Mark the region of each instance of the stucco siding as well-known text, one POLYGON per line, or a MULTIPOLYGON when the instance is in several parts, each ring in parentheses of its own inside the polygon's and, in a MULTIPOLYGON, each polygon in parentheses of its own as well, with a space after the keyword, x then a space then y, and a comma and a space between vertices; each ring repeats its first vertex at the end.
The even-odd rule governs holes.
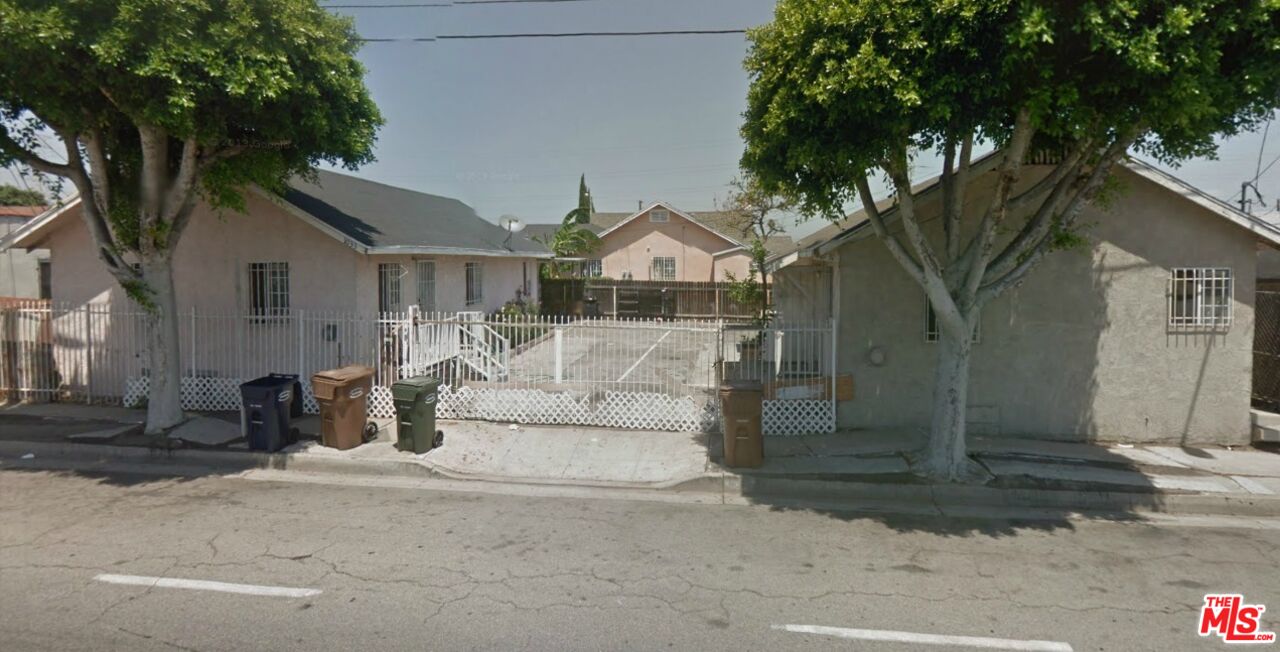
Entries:
MULTIPOLYGON (((676 262, 676 281, 724 281, 723 270, 728 269, 737 273, 742 261, 726 260, 720 268, 712 255, 733 248, 734 244, 673 212, 669 212, 669 221, 664 223, 651 222, 647 212, 604 236, 594 257, 601 258, 604 276, 617 279, 626 278, 628 273, 634 280, 652 280, 651 260, 655 257, 673 257, 676 262)), ((745 273, 745 267, 741 267, 741 273, 745 273)))
MULTIPOLYGON (((973 359, 970 390, 970 428, 977 433, 1075 440, 1247 443, 1257 245, 1247 232, 1126 170, 1120 174, 1124 191, 1105 210, 1089 206, 1079 220, 1088 227, 1089 246, 1051 253, 1020 287, 989 305, 984 313, 973 359), (1178 334, 1167 327, 1167 282, 1173 267, 1229 267, 1234 273, 1234 321, 1226 333, 1178 334)), ((924 340, 925 299, 922 291, 901 269, 880 242, 871 239, 852 242, 838 250, 841 296, 840 369, 855 376, 856 398, 838 407, 842 427, 924 428, 929 424, 936 346, 924 340), (868 352, 877 346, 884 351, 886 363, 878 367, 868 362, 868 352)), ((930 236, 940 238, 936 202, 920 206, 930 236)), ((969 206, 983 206, 982 193, 976 193, 969 206)))
MULTIPOLYGON (((31 251, 11 249, 6 251, 0 251, 0 297, 39 298, 40 284, 39 265, 41 261, 48 259, 48 251, 43 249, 31 251)), ((0 217, 0 239, 21 227, 32 218, 24 217, 7 217, 0 217)))
MULTIPOLYGON (((514 297, 528 275, 530 290, 536 294, 536 264, 530 259, 446 256, 424 257, 363 255, 262 197, 249 195, 246 214, 230 211, 215 212, 205 206, 198 208, 174 255, 174 272, 180 312, 195 307, 202 311, 232 313, 248 309, 250 301, 248 265, 261 262, 287 262, 289 266, 289 303, 293 309, 370 313, 378 311, 378 262, 406 263, 406 276, 402 278, 402 292, 405 304, 416 301, 416 270, 412 263, 417 258, 437 260, 437 311, 495 310, 514 297), (483 302, 469 306, 465 303, 465 262, 482 262, 484 285, 483 302)), ((78 305, 86 303, 128 305, 128 299, 94 253, 91 240, 75 208, 71 210, 42 244, 51 250, 53 299, 78 305)))

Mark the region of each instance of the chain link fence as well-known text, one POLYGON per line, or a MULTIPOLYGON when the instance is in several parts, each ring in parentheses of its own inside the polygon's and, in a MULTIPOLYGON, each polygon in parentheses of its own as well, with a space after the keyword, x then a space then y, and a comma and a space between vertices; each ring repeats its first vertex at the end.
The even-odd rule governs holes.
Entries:
POLYGON ((1280 412, 1280 292, 1257 292, 1255 319, 1256 326, 1254 342, 1252 396, 1254 407, 1274 412, 1280 412))

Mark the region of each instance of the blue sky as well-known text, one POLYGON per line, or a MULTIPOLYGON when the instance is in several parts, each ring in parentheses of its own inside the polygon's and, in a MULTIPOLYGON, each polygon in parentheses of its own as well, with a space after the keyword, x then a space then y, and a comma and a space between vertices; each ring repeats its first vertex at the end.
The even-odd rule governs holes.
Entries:
MULTIPOLYGON (((556 222, 575 204, 578 176, 585 173, 600 211, 634 211, 638 201, 664 200, 687 210, 711 210, 735 173, 742 145, 738 133, 748 82, 741 65, 747 42, 742 35, 502 40, 367 44, 359 55, 369 70, 368 84, 387 121, 377 145, 377 161, 356 173, 376 181, 462 199, 491 221, 510 213, 530 222, 556 222)), ((334 9, 355 17, 364 37, 418 37, 442 34, 745 28, 769 21, 773 0, 590 0, 581 2, 535 2, 404 9, 334 9)), ((1250 134, 1223 144, 1219 161, 1190 161, 1174 173, 1222 199, 1237 197, 1241 181, 1254 177, 1262 134, 1250 134)), ((1279 162, 1259 182, 1272 207, 1280 193, 1279 162)), ((1263 153, 1263 166, 1280 155, 1280 127, 1277 123, 1263 153)), ((330 0, 322 4, 396 4, 422 0, 330 0)), ((932 161, 922 161, 916 173, 922 178, 937 172, 932 161)), ((810 223, 793 230, 800 235, 821 225, 810 223)))

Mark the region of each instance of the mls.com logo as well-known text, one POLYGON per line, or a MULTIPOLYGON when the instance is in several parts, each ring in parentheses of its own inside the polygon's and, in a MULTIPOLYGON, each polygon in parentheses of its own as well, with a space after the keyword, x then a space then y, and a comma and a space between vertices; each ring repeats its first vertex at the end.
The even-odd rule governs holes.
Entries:
POLYGON ((1275 632, 1261 632, 1261 616, 1266 610, 1265 605, 1245 605, 1243 596, 1239 594, 1209 594, 1204 596, 1205 602, 1201 612, 1198 632, 1201 637, 1216 635, 1222 638, 1224 642, 1231 644, 1267 644, 1274 643, 1276 639, 1275 632))

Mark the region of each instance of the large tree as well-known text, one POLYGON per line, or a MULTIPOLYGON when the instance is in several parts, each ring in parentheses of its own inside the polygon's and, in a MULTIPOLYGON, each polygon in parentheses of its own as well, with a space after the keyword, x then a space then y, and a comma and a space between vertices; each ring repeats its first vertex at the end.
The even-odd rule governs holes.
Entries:
POLYGON ((984 306, 1022 282, 1047 254, 1078 237, 1080 209, 1105 186, 1114 165, 1133 149, 1169 164, 1214 153, 1216 139, 1253 128, 1280 104, 1280 0, 830 0, 780 0, 773 22, 753 31, 746 65, 751 79, 743 132, 747 145, 742 164, 768 187, 798 197, 803 213, 837 218, 854 201, 860 202, 876 234, 907 274, 924 289, 941 327, 929 444, 917 467, 932 478, 954 480, 981 473, 965 454, 965 414, 972 337, 984 306), (924 152, 942 157, 942 237, 932 242, 921 225, 911 179, 912 158, 924 152), (967 196, 976 198, 973 151, 984 146, 998 149, 991 196, 972 221, 962 220, 967 196), (1023 163, 1032 152, 1055 152, 1053 170, 1042 177, 1024 179, 1023 163), (887 178, 895 203, 890 224, 877 208, 870 184, 877 177, 887 178))
POLYGON ((364 85, 364 70, 355 57, 359 42, 351 21, 328 13, 312 0, 0 0, 0 39, 6 51, 0 59, 0 163, 18 163, 39 172, 69 179, 81 197, 80 212, 102 264, 147 314, 150 383, 146 430, 155 434, 181 422, 179 335, 171 267, 174 253, 199 201, 221 208, 244 209, 244 192, 254 186, 280 191, 289 177, 310 172, 321 161, 353 168, 372 159, 372 144, 382 120, 364 85))

